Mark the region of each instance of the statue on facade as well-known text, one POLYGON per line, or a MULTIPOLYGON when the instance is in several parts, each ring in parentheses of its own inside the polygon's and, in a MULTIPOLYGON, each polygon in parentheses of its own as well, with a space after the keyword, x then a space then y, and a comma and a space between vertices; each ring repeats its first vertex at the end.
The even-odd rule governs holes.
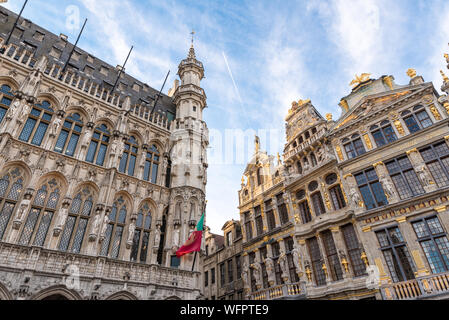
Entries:
POLYGON ((253 276, 256 282, 256 286, 259 287, 263 286, 262 285, 262 272, 260 263, 256 262, 252 264, 251 267, 253 270, 253 276))
POLYGON ((48 59, 45 55, 42 55, 35 65, 35 69, 41 72, 44 72, 46 68, 48 59))
POLYGON ((242 270, 241 274, 243 282, 243 287, 246 289, 250 288, 249 287, 249 280, 248 282, 249 271, 248 262, 247 264, 246 259, 242 259, 245 261, 243 261, 242 270))
POLYGON ((141 154, 140 162, 139 163, 139 167, 145 168, 143 167, 145 167, 146 155, 147 151, 145 150, 143 150, 141 154))
POLYGON ((92 228, 90 234, 91 238, 95 238, 99 231, 101 223, 101 214, 96 214, 94 218, 93 225, 92 223, 92 228))
POLYGON ((89 144, 93 133, 93 129, 86 128, 86 129, 83 136, 81 143, 82 146, 87 147, 88 147, 89 144))
POLYGON ((63 205, 60 209, 58 213, 58 215, 56 225, 56 229, 62 230, 66 222, 68 215, 68 208, 63 205))
POLYGON ((160 227, 158 224, 156 227, 154 241, 154 247, 158 247, 160 242, 160 236, 161 234, 160 227))
POLYGON ((288 267, 287 254, 286 256, 285 252, 282 252, 278 259, 278 262, 282 272, 282 278, 288 277, 288 267))
POLYGON ((269 257, 267 257, 264 262, 265 264, 266 269, 268 277, 268 281, 271 285, 272 284, 276 282, 275 272, 275 268, 273 259, 269 257))
POLYGON ((16 224, 21 224, 30 206, 31 199, 24 198, 20 203, 18 210, 15 217, 14 222, 16 224))
POLYGON ((131 222, 128 227, 128 231, 127 244, 130 245, 134 242, 133 241, 135 230, 136 227, 134 222, 131 222))
POLYGON ((179 247, 180 231, 181 230, 177 227, 174 227, 173 234, 173 246, 175 247, 179 247))
POLYGON ((353 185, 352 187, 351 185, 349 194, 352 201, 357 208, 362 200, 359 194, 353 185))
POLYGON ((416 171, 423 185, 428 186, 434 183, 430 174, 425 164, 422 164, 418 166, 417 171, 416 171))
POLYGON ((16 114, 17 114, 21 104, 21 102, 19 99, 15 99, 14 101, 9 108, 6 113, 5 118, 5 119, 9 120, 13 119, 16 114))
POLYGON ((37 95, 41 79, 41 72, 38 70, 33 70, 25 79, 19 89, 20 92, 27 96, 34 97, 37 95))
POLYGON ((291 253, 292 253, 293 262, 295 266, 296 271, 298 274, 302 272, 302 260, 299 248, 295 247, 294 248, 291 253))
POLYGON ((101 229, 100 238, 102 241, 105 237, 107 228, 109 223, 109 219, 107 215, 105 215, 103 220, 103 224, 101 229))
POLYGON ((56 136, 57 133, 62 121, 60 117, 55 117, 55 118, 50 127, 50 135, 55 136, 56 136))
POLYGON ((395 196, 395 191, 394 187, 392 183, 385 175, 381 175, 379 178, 380 181, 384 190, 384 191, 389 199, 395 196))
POLYGON ((24 103, 21 111, 18 117, 18 121, 21 123, 23 123, 26 119, 29 114, 31 108, 28 103, 24 103))

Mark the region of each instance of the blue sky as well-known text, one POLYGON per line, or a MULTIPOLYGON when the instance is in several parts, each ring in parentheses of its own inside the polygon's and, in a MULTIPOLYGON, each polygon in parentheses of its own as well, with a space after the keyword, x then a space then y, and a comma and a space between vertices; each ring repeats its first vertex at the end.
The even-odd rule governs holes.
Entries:
MULTIPOLYGON (((385 75, 393 75, 398 84, 407 84, 409 80, 405 73, 411 66, 427 81, 433 81, 438 91, 443 81, 438 71, 446 68, 443 53, 449 51, 449 0, 389 0, 225 1, 155 1, 81 0, 77 1, 45 0, 30 0, 22 15, 56 34, 63 33, 74 43, 79 29, 74 28, 65 12, 71 13, 74 5, 79 11, 81 24, 86 16, 89 20, 78 46, 113 65, 122 63, 131 45, 135 47, 127 66, 127 72, 155 88, 160 88, 167 70, 171 70, 165 94, 176 77, 177 65, 186 55, 190 44, 190 31, 195 30, 195 46, 197 57, 204 65, 206 78, 201 82, 208 98, 204 118, 212 132, 224 134, 226 129, 257 130, 263 129, 277 132, 278 139, 269 143, 261 134, 261 148, 272 154, 282 150, 284 139, 284 118, 293 100, 310 98, 322 115, 330 112, 336 120, 340 114, 338 101, 350 92, 349 83, 356 73, 368 72, 375 78, 385 75)), ((231 218, 238 219, 238 191, 245 165, 240 161, 230 162, 220 161, 214 152, 219 144, 217 139, 210 139, 206 222, 214 232, 221 233, 221 226, 231 218)), ((18 12, 24 1, 10 1, 4 6, 18 12)), ((249 150, 253 148, 251 138, 249 150)))

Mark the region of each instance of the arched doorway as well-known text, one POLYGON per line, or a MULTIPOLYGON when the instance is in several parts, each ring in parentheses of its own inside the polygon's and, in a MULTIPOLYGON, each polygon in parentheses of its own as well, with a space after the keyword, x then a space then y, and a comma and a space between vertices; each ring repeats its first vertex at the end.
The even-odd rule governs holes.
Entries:
POLYGON ((41 299, 42 300, 69 300, 68 298, 63 295, 59 294, 54 294, 47 296, 41 299))

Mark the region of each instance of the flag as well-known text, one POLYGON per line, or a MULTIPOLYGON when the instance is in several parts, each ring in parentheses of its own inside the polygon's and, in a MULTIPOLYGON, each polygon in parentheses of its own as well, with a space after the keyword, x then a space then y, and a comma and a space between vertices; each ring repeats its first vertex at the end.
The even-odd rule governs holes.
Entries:
POLYGON ((200 251, 202 238, 203 227, 204 217, 204 212, 201 217, 196 226, 196 230, 192 232, 192 233, 188 239, 184 244, 184 245, 180 247, 176 253, 176 254, 178 258, 185 254, 196 251, 200 251))

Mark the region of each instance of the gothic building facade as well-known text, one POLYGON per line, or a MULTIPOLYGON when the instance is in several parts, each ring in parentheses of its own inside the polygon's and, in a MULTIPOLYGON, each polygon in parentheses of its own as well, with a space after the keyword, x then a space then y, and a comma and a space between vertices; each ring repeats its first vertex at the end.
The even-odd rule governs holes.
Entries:
POLYGON ((165 95, 125 73, 121 66, 114 67, 71 44, 62 33, 59 37, 21 17, 12 31, 17 15, 0 6, 0 120, 0 299, 196 299, 201 296, 198 260, 193 271, 191 254, 179 259, 174 255, 177 249, 188 237, 204 209, 207 161, 208 129, 201 116, 206 105, 206 94, 199 84, 205 72, 202 63, 196 59, 193 43, 186 58, 178 66, 179 82, 165 95), (11 31, 13 35, 6 46, 5 41, 11 31), (117 86, 113 85, 119 75, 117 86))
POLYGON ((244 171, 241 188, 238 193, 243 236, 242 273, 246 299, 387 299, 392 300, 415 299, 447 299, 449 295, 449 222, 448 218, 449 206, 449 80, 442 71, 444 95, 440 95, 431 82, 427 82, 412 69, 408 69, 410 81, 407 85, 395 84, 393 76, 384 76, 372 80, 367 73, 352 81, 353 89, 339 104, 342 110, 340 118, 334 122, 330 113, 324 119, 309 100, 293 102, 286 118, 286 142, 282 161, 260 150, 258 136, 254 155, 244 171))

